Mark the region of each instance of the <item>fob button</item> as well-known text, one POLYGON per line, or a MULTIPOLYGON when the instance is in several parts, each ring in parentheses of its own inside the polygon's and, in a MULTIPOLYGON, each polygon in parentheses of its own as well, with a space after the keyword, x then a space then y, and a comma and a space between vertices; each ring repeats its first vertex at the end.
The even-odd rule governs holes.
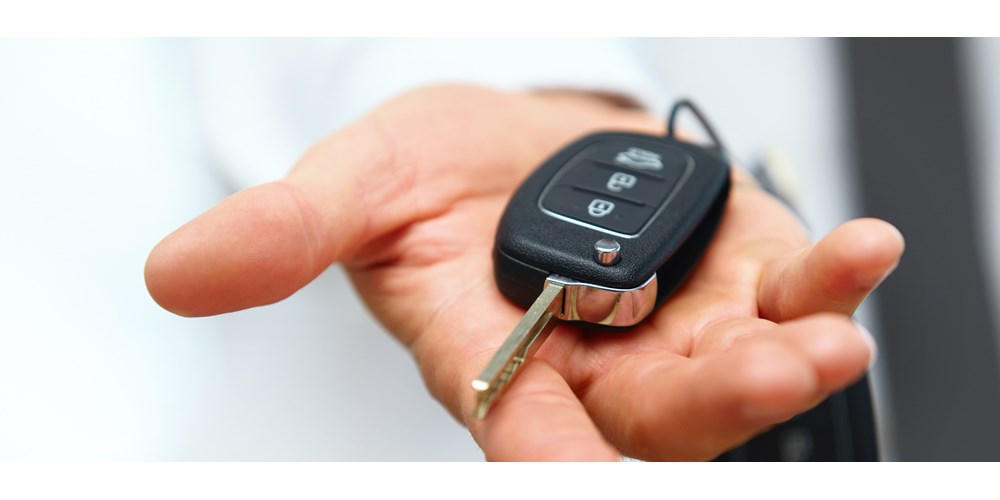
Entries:
POLYGON ((632 175, 619 172, 615 172, 610 176, 608 181, 605 185, 608 190, 619 193, 626 189, 630 189, 634 187, 637 181, 636 177, 632 175))
POLYGON ((606 229, 624 234, 635 234, 643 227, 653 214, 656 207, 652 205, 642 205, 562 184, 553 186, 541 201, 543 208, 560 215, 606 229))
POLYGON ((593 217, 603 217, 609 214, 614 210, 615 206, 613 202, 608 201, 597 198, 594 198, 588 205, 588 214, 593 217))
POLYGON ((643 141, 625 142, 616 140, 598 142, 582 150, 576 158, 587 158, 609 168, 632 173, 636 172, 666 179, 680 174, 691 159, 687 153, 677 148, 656 143, 643 141))
POLYGON ((636 147, 631 147, 626 150, 618 152, 615 156, 614 163, 625 167, 633 168, 637 170, 658 171, 663 170, 664 166, 661 154, 636 147))
POLYGON ((681 170, 675 170, 664 173, 666 177, 660 178, 633 173, 626 169, 609 167, 600 163, 585 160, 573 165, 556 183, 560 185, 568 185, 590 191, 597 195, 603 195, 612 201, 619 199, 652 206, 658 206, 672 190, 681 175, 681 170))

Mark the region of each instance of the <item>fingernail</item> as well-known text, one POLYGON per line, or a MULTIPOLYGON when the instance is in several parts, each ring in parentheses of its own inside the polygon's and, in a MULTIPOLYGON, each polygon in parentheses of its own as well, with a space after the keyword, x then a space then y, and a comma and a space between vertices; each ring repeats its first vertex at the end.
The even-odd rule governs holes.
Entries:
POLYGON ((871 370, 874 366, 878 357, 878 348, 874 337, 870 331, 862 324, 852 318, 852 320, 858 329, 862 337, 868 345, 870 350, 870 355, 868 369, 871 370))

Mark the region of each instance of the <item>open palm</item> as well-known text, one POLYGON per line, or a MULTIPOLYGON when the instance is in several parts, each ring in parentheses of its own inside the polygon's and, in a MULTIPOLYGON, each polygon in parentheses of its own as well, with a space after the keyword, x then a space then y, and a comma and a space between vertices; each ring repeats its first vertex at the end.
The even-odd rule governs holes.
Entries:
POLYGON ((507 94, 474 87, 443 86, 417 90, 387 103, 353 125, 325 139, 306 154, 286 179, 241 191, 167 237, 152 252, 146 266, 147 286, 159 304, 179 314, 194 316, 217 314, 275 302, 295 292, 336 261, 344 264, 363 299, 382 323, 413 351, 429 390, 469 428, 489 459, 616 459, 622 454, 645 459, 709 459, 808 408, 862 376, 873 355, 871 342, 847 317, 896 264, 902 251, 902 238, 892 226, 877 220, 849 221, 812 246, 793 214, 737 172, 718 234, 688 281, 645 322, 628 333, 590 333, 561 324, 484 421, 471 419, 474 397, 469 385, 525 312, 501 296, 493 280, 491 256, 496 225, 508 199, 523 179, 550 154, 577 137, 600 129, 659 133, 663 123, 641 112, 618 108, 601 99, 575 94, 507 94))

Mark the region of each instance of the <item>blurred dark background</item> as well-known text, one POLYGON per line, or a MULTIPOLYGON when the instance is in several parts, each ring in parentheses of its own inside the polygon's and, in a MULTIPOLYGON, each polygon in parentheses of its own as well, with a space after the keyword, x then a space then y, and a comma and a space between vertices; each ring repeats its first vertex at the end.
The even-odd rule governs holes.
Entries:
POLYGON ((854 39, 841 42, 852 118, 849 123, 857 159, 855 163, 863 212, 893 222, 907 238, 907 250, 897 272, 882 285, 877 309, 881 320, 882 344, 888 363, 887 377, 893 393, 897 457, 907 460, 997 460, 1000 456, 1000 377, 997 360, 996 297, 989 294, 989 259, 996 260, 985 245, 984 223, 997 224, 977 202, 1000 194, 994 173, 987 182, 980 169, 996 170, 996 165, 977 165, 976 140, 989 141, 981 147, 991 147, 1000 134, 976 129, 983 126, 975 117, 986 110, 973 88, 979 65, 998 65, 996 60, 978 60, 970 40, 936 39, 854 39), (986 187, 985 193, 977 193, 977 187, 986 187))

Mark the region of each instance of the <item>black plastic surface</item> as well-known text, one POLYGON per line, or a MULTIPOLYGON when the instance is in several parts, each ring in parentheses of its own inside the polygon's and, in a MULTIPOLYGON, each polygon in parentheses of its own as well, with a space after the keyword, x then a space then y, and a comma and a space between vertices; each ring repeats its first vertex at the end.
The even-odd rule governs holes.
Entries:
POLYGON ((494 251, 495 274, 500 291, 526 309, 537 298, 548 275, 556 274, 606 287, 626 289, 640 286, 657 273, 659 303, 684 279, 710 241, 719 222, 729 190, 729 165, 715 154, 698 146, 661 137, 621 132, 607 132, 586 136, 559 151, 534 172, 514 194, 499 224, 494 251), (596 261, 593 244, 603 238, 612 238, 621 244, 620 259, 614 266, 603 266, 596 261), (663 169, 648 168, 641 154, 633 155, 639 167, 631 168, 615 161, 616 156, 631 147, 659 154, 663 169), (619 192, 610 191, 590 174, 603 170, 609 177, 619 172, 636 177, 636 184, 619 192), (615 209, 603 217, 588 216, 585 209, 595 198, 615 203, 615 209), (584 225, 566 221, 562 217, 576 219, 584 225), (658 193, 652 186, 663 187, 658 193))

